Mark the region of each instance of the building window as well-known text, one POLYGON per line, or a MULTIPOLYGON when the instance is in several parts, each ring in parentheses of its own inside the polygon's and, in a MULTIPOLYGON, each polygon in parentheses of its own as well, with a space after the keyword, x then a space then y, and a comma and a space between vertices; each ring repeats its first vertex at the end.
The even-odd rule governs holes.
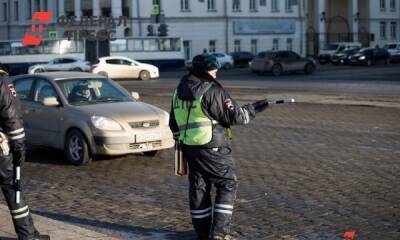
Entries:
POLYGON ((285 11, 288 12, 293 12, 292 8, 293 2, 293 0, 285 0, 285 11))
POLYGON ((390 7, 391 11, 396 11, 396 0, 390 0, 390 7))
POLYGON ((181 11, 190 11, 189 0, 181 0, 181 11))
POLYGON ((392 40, 396 40, 397 38, 397 23, 395 22, 391 22, 390 29, 390 35, 392 40))
POLYGON ((273 43, 272 50, 279 50, 279 39, 273 39, 273 43))
POLYGON ((272 12, 279 12, 279 5, 278 0, 272 0, 271 2, 271 6, 272 12))
POLYGON ((33 11, 37 12, 40 11, 40 0, 35 0, 34 3, 34 8, 35 10, 33 11))
POLYGON ((260 0, 260 6, 266 6, 267 4, 266 0, 260 0))
POLYGON ((233 3, 232 10, 235 12, 242 10, 239 8, 241 7, 240 4, 240 0, 233 0, 233 3))
POLYGON ((386 0, 380 0, 380 9, 383 11, 387 10, 386 9, 386 0))
POLYGON ((234 52, 240 52, 241 50, 241 41, 239 40, 235 40, 234 43, 234 52))
POLYGON ((209 43, 209 52, 212 53, 212 52, 216 52, 216 40, 210 40, 209 43))
POLYGON ((208 10, 209 11, 216 11, 216 4, 215 0, 208 0, 207 4, 208 10))
POLYGON ((251 52, 255 55, 257 55, 258 52, 257 45, 258 44, 257 39, 252 39, 251 42, 251 52))
POLYGON ((288 51, 292 51, 293 49, 293 39, 292 38, 288 38, 287 41, 287 49, 288 51))
MULTIPOLYGON (((32 9, 31 11, 32 7, 32 1, 30 0, 28 0, 28 5, 27 9, 28 7, 27 12, 28 14, 27 19, 32 19, 32 9)), ((58 4, 58 1, 57 2, 58 4)))
POLYGON ((191 41, 183 41, 183 45, 185 57, 186 60, 190 60, 191 58, 191 41))
POLYGON ((15 3, 14 1, 14 21, 18 21, 19 19, 19 6, 18 6, 19 4, 17 0, 15 3))
POLYGON ((8 17, 7 14, 8 13, 7 8, 7 3, 3 3, 3 21, 6 22, 7 22, 8 17))
POLYGON ((248 0, 250 1, 249 4, 250 8, 249 6, 249 10, 253 12, 257 11, 257 0, 248 0))
POLYGON ((44 6, 43 5, 44 11, 48 11, 48 0, 44 0, 43 2, 44 6))
POLYGON ((380 35, 381 39, 386 39, 386 22, 381 22, 380 25, 380 35))

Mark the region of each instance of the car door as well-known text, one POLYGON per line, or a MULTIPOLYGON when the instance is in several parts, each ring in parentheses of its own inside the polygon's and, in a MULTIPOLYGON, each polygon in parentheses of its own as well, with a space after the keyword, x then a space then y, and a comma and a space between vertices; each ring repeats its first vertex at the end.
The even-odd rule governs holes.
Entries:
POLYGON ((29 116, 28 116, 31 111, 32 107, 31 102, 32 101, 31 97, 33 89, 33 85, 35 78, 33 77, 24 77, 26 78, 21 78, 14 81, 13 83, 15 87, 16 92, 21 104, 21 107, 22 115, 24 123, 25 131, 27 142, 28 144, 32 144, 31 139, 32 141, 32 130, 30 124, 28 120, 29 116))
POLYGON ((134 61, 123 60, 123 64, 129 66, 129 75, 125 77, 130 78, 139 78, 140 73, 143 69, 144 71, 143 67, 141 67, 139 63, 134 61))
POLYGON ((26 117, 26 120, 29 124, 31 130, 32 136, 32 141, 34 145, 44 146, 49 147, 56 147, 58 142, 62 136, 60 136, 60 125, 63 119, 60 112, 62 108, 58 106, 45 106, 42 101, 47 97, 56 97, 58 100, 59 98, 58 94, 54 87, 49 80, 41 78, 37 78, 34 85, 32 93, 32 100, 30 103, 30 110, 26 117))
POLYGON ((46 71, 55 71, 59 68, 60 60, 61 59, 55 59, 51 61, 46 64, 46 71))
POLYGON ((108 73, 108 77, 113 78, 122 78, 125 76, 125 72, 129 71, 128 66, 122 64, 121 59, 107 59, 106 62, 106 72, 108 73))
POLYGON ((307 61, 297 54, 297 53, 290 51, 288 53, 288 61, 290 65, 290 70, 292 71, 296 71, 303 70, 307 62, 307 61))

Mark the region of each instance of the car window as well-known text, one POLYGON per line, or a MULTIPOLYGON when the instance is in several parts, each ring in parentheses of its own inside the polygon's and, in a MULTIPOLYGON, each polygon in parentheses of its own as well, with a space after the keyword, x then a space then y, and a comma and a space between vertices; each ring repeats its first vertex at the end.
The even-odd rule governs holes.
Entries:
POLYGON ((288 52, 288 57, 291 59, 300 59, 300 57, 297 53, 293 52, 288 52))
POLYGON ((121 60, 121 64, 124 65, 128 65, 129 66, 133 64, 129 61, 127 60, 126 60, 121 60))
POLYGON ((283 51, 284 52, 279 52, 277 53, 277 57, 280 58, 286 59, 289 58, 289 52, 283 51))
POLYGON ((49 81, 42 79, 38 79, 38 82, 37 80, 35 88, 34 93, 34 102, 43 103, 44 99, 50 97, 55 97, 57 98, 58 96, 54 88, 49 81))
POLYGON ((70 104, 75 105, 79 105, 94 104, 108 102, 133 101, 129 94, 120 86, 116 83, 111 80, 107 79, 73 79, 69 80, 65 80, 57 81, 57 83, 60 88, 70 104))
POLYGON ((117 65, 121 65, 121 61, 118 59, 110 59, 106 60, 106 63, 111 64, 117 65))
POLYGON ((260 58, 264 58, 266 54, 265 52, 262 52, 258 54, 257 57, 260 58))
POLYGON ((75 59, 67 59, 67 58, 63 60, 64 65, 65 64, 72 63, 76 61, 75 59))
MULTIPOLYGON (((54 59, 53 62, 52 60, 53 64, 58 64, 62 63, 62 59, 54 59)), ((52 62, 50 62, 50 63, 51 63, 52 62)))
POLYGON ((29 100, 29 98, 31 90, 34 80, 34 78, 24 78, 15 81, 14 84, 17 94, 20 100, 29 100))

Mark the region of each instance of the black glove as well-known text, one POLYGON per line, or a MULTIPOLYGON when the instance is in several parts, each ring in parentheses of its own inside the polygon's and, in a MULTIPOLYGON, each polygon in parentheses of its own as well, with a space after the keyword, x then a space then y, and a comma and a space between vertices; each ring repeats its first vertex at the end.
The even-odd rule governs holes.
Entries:
POLYGON ((269 105, 268 100, 266 99, 262 100, 260 100, 253 103, 252 104, 256 113, 258 113, 264 111, 269 105))
POLYGON ((25 150, 21 150, 19 151, 15 151, 12 153, 13 157, 13 162, 15 166, 21 166, 22 162, 23 164, 25 160, 25 150))

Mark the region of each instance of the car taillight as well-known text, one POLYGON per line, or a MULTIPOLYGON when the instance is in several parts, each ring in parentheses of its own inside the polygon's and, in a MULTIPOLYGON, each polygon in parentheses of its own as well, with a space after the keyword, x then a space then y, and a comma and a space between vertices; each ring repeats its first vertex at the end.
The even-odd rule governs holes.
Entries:
POLYGON ((99 66, 96 64, 91 66, 91 71, 95 69, 95 68, 99 66))
POLYGON ((265 63, 268 64, 272 64, 272 60, 270 59, 266 59, 265 63))

